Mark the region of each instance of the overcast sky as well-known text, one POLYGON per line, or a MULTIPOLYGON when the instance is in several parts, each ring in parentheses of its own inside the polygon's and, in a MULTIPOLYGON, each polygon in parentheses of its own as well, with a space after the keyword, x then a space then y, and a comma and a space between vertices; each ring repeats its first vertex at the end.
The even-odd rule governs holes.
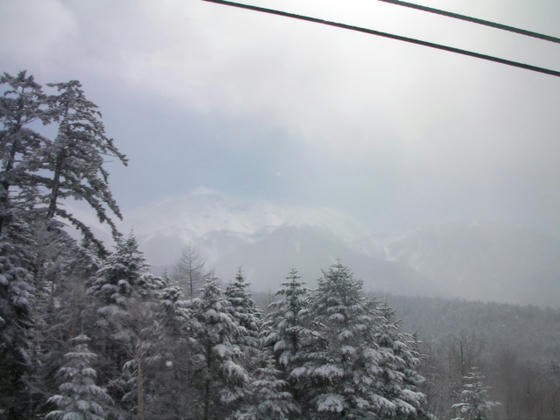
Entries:
MULTIPOLYGON (((0 0, 0 70, 13 73, 26 68, 42 83, 80 79, 89 98, 100 106, 108 132, 130 159, 129 168, 111 167, 113 191, 125 211, 174 195, 183 195, 202 185, 229 194, 305 206, 333 207, 381 232, 406 229, 419 224, 466 220, 492 220, 523 224, 560 236, 560 78, 554 77, 381 38, 193 0, 162 1, 0 0)), ((251 3, 393 32, 560 70, 560 46, 369 0, 258 0, 251 3)), ((556 0, 494 0, 436 1, 419 2, 560 37, 560 2, 556 0)))

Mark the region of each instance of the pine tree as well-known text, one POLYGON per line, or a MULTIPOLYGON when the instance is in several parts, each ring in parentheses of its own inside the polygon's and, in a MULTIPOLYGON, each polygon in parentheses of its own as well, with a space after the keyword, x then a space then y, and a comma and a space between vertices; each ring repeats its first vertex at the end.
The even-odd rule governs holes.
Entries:
POLYGON ((195 388, 199 389, 197 413, 195 417, 206 420, 211 419, 220 419, 226 417, 234 411, 236 406, 246 395, 249 377, 243 366, 239 363, 240 355, 240 348, 236 343, 242 328, 231 315, 232 310, 228 301, 223 295, 214 278, 208 278, 199 297, 193 300, 192 304, 193 328, 193 367, 195 382, 195 388))
POLYGON ((107 418, 107 408, 112 402, 105 390, 95 384, 96 372, 90 365, 97 356, 88 349, 89 338, 82 334, 72 339, 73 349, 65 354, 66 364, 58 371, 65 382, 59 386, 60 393, 49 398, 48 402, 55 405, 59 408, 48 413, 46 419, 100 420, 107 418))
POLYGON ((38 133, 30 128, 31 124, 37 121, 47 122, 48 118, 44 110, 45 96, 40 85, 35 82, 33 76, 27 75, 26 71, 20 71, 17 76, 12 76, 7 73, 0 77, 0 84, 8 85, 0 99, 0 158, 1 162, 0 175, 0 234, 4 231, 8 222, 14 218, 14 207, 26 209, 35 201, 32 178, 32 173, 37 170, 39 166, 38 151, 47 140, 38 133), (11 186, 17 187, 15 197, 11 196, 11 186))
POLYGON ((84 298, 73 298, 74 281, 81 281, 95 270, 95 264, 87 251, 76 244, 63 229, 63 224, 55 216, 65 217, 81 229, 86 241, 103 250, 101 243, 95 239, 86 225, 66 212, 58 204, 66 197, 85 199, 96 211, 101 220, 106 215, 104 205, 119 216, 117 207, 108 188, 106 172, 102 166, 104 154, 125 159, 116 149, 111 139, 103 138, 104 130, 94 105, 85 100, 78 81, 52 86, 59 89, 60 95, 47 97, 38 83, 24 71, 14 77, 5 72, 0 81, 5 87, 0 98, 0 342, 1 372, 10 372, 0 378, 0 405, 4 411, 8 408, 10 418, 30 418, 38 413, 45 395, 52 395, 53 387, 52 378, 62 354, 63 344, 81 322, 84 298), (52 142, 35 131, 39 123, 47 124, 59 122, 58 137, 52 142))
POLYGON ((0 371, 4 373, 0 379, 0 406, 5 407, 13 418, 18 418, 18 408, 22 403, 22 398, 28 399, 25 394, 23 377, 31 370, 31 343, 30 338, 37 290, 33 280, 35 249, 33 226, 33 208, 36 203, 36 192, 30 181, 31 174, 37 167, 36 153, 46 139, 30 128, 32 123, 46 119, 42 106, 45 98, 40 85, 35 82, 33 77, 22 70, 16 77, 5 73, 0 77, 0 84, 6 86, 0 99, 0 361, 0 371))
POLYGON ((465 383, 460 395, 460 401, 452 406, 456 411, 457 417, 453 420, 485 420, 489 419, 489 415, 492 408, 500 404, 499 402, 488 400, 488 387, 483 384, 484 377, 477 367, 473 367, 469 373, 464 377, 465 383))
POLYGON ((94 237, 89 227, 60 206, 60 200, 69 197, 79 200, 85 200, 95 212, 100 222, 109 224, 115 238, 119 236, 117 229, 107 211, 106 207, 118 217, 122 218, 119 208, 111 193, 108 183, 109 174, 104 167, 105 156, 114 156, 126 165, 128 160, 116 147, 112 139, 106 136, 105 129, 101 119, 101 113, 97 110, 97 106, 86 98, 79 81, 74 80, 64 83, 51 83, 47 85, 58 90, 58 95, 48 96, 49 112, 51 117, 58 122, 58 132, 56 137, 45 149, 43 155, 43 169, 48 170, 53 176, 40 178, 48 193, 45 197, 47 205, 47 220, 57 216, 69 220, 89 240, 96 244, 100 251, 104 251, 103 245, 94 237))

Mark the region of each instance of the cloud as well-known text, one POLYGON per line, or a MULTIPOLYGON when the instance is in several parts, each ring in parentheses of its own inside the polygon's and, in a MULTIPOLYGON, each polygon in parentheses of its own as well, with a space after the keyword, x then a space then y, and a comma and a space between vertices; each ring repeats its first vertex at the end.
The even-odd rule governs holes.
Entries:
MULTIPOLYGON (((119 7, 110 14, 105 7, 89 7, 87 11, 94 24, 80 21, 81 34, 90 54, 84 63, 120 79, 132 89, 168 98, 180 106, 206 115, 255 116, 266 124, 278 126, 303 140, 329 160, 390 160, 422 170, 439 168, 448 175, 491 166, 516 165, 533 144, 526 134, 542 132, 543 123, 550 127, 552 116, 545 111, 554 107, 558 100, 542 94, 559 89, 552 79, 514 69, 364 35, 200 2, 155 2, 142 2, 138 8, 119 7), (525 103, 533 104, 533 109, 523 109, 525 103)), ((473 48, 488 52, 507 52, 513 42, 506 43, 502 35, 476 36, 479 31, 465 31, 464 25, 444 23, 425 25, 436 21, 418 19, 408 12, 389 7, 380 8, 369 2, 360 2, 353 9, 332 1, 323 1, 319 8, 315 3, 285 2, 282 8, 326 17, 405 33, 466 47, 469 38, 473 48)), ((73 3, 74 14, 84 19, 85 11, 73 3)), ((262 5, 279 6, 272 1, 262 5)))
POLYGON ((218 196, 221 194, 218 190, 204 186, 197 186, 191 193, 191 195, 196 196, 218 196))
POLYGON ((0 38, 4 41, 0 42, 0 57, 12 65, 26 68, 33 65, 33 71, 44 71, 56 66, 57 62, 65 57, 74 55, 73 44, 79 42, 78 28, 71 11, 60 2, 55 0, 34 1, 30 0, 24 0, 15 2, 0 2, 0 38))
MULTIPOLYGON (((538 95, 547 107, 554 104, 540 93, 556 87, 552 80, 493 64, 365 35, 198 1, 182 2, 168 0, 155 3, 150 1, 138 2, 133 8, 129 2, 60 2, 22 3, 9 9, 15 23, 3 30, 13 32, 10 55, 19 55, 20 61, 45 61, 53 67, 69 66, 78 73, 95 72, 126 84, 131 89, 165 97, 180 106, 200 113, 237 116, 254 115, 271 125, 276 125, 309 143, 330 159, 388 158, 430 167, 446 158, 453 163, 445 169, 456 170, 463 163, 487 162, 486 157, 509 159, 507 154, 487 153, 480 159, 488 141, 476 131, 477 126, 484 127, 518 125, 523 119, 521 108, 525 99, 533 100, 538 95), (20 32, 32 24, 37 35, 20 32), (529 84, 538 94, 532 96, 525 86, 529 84), (38 7, 47 17, 38 20, 38 7), (467 130, 477 133, 465 140, 467 130), (35 53, 41 60, 31 59, 35 53)), ((352 7, 333 0, 290 2, 261 1, 257 4, 400 33, 490 53, 508 52, 517 41, 490 30, 473 28, 465 24, 366 0, 353 2, 352 7)), ((539 51, 539 57, 553 55, 536 48, 525 48, 526 52, 539 51)), ((526 119, 537 127, 542 118, 526 119)))
MULTIPOLYGON (((451 212, 464 208, 464 202, 485 200, 496 214, 512 203, 535 202, 534 215, 550 212, 560 204, 560 194, 550 181, 560 178, 560 167, 555 161, 560 151, 556 110, 560 108, 560 87, 554 78, 398 42, 198 1, 95 1, 3 2, 2 6, 2 62, 39 70, 50 80, 92 77, 123 94, 130 91, 156 106, 162 101, 183 112, 218 121, 229 118, 269 127, 297 140, 300 160, 307 164, 305 172, 281 177, 284 183, 299 177, 310 191, 337 185, 333 200, 342 201, 341 191, 353 191, 362 201, 353 206, 377 210, 381 198, 404 208, 430 208, 436 201, 451 212)), ((354 1, 351 5, 337 0, 283 1, 262 0, 258 4, 355 24, 558 68, 560 59, 552 46, 519 37, 367 0, 354 1)), ((549 17, 559 6, 545 12, 533 5, 521 6, 498 0, 481 5, 466 1, 452 5, 458 11, 550 33, 555 27, 549 17)), ((218 141, 247 151, 247 161, 264 159, 238 137, 220 133, 218 141)), ((150 156, 150 172, 158 171, 157 156, 150 156)), ((272 151, 278 147, 278 139, 264 138, 272 151)), ((450 7, 446 2, 433 2, 432 6, 450 7)), ((160 137, 171 135, 163 125, 160 137)))

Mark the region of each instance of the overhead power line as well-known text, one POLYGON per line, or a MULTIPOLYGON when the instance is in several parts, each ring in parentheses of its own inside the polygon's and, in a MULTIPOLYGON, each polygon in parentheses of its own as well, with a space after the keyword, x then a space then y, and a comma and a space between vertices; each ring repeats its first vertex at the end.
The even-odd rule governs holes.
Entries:
POLYGON ((450 52, 499 63, 523 69, 542 73, 558 77, 560 77, 560 71, 539 67, 524 63, 509 60, 480 53, 417 39, 375 30, 322 19, 308 16, 300 15, 284 11, 229 1, 219 0, 203 0, 203 1, 266 13, 325 25, 388 38, 450 52))
POLYGON ((453 18, 466 21, 507 31, 556 43, 560 43, 560 38, 510 26, 469 16, 434 8, 403 1, 399 0, 378 0, 383 2, 406 7, 453 18))

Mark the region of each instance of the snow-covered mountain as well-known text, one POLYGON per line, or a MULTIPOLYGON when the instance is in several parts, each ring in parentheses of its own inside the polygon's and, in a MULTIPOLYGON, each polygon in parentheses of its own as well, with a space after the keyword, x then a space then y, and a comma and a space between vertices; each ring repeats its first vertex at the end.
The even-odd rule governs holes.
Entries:
POLYGON ((560 240, 521 228, 489 223, 437 225, 426 226, 399 237, 381 237, 332 209, 281 205, 261 200, 227 196, 211 190, 200 188, 189 195, 169 198, 137 209, 126 214, 121 230, 134 232, 149 262, 156 271, 172 265, 178 260, 182 248, 188 244, 195 247, 219 277, 226 281, 233 277, 238 267, 242 267, 255 290, 274 292, 292 266, 296 267, 311 287, 320 275, 320 270, 338 259, 351 267, 368 289, 398 294, 455 297, 491 301, 560 306, 560 240))
POLYGON ((405 289, 420 293, 416 286, 420 284, 416 272, 386 259, 385 239, 372 234, 368 229, 332 209, 280 205, 265 201, 227 196, 211 190, 199 188, 189 195, 169 198, 137 209, 127 214, 121 230, 134 232, 148 260, 157 271, 178 261, 181 250, 186 244, 193 245, 219 277, 226 281, 233 277, 238 268, 242 267, 255 290, 274 291, 292 266, 296 267, 311 286, 320 275, 320 269, 325 268, 338 259, 351 266, 368 287, 395 292, 405 289))
POLYGON ((209 262, 213 263, 243 245, 254 244, 281 228, 293 228, 297 229, 311 227, 329 232, 345 243, 356 241, 363 237, 363 228, 341 214, 331 209, 278 205, 266 201, 227 196, 205 188, 199 188, 189 195, 169 198, 141 207, 127 214, 123 230, 132 230, 143 245, 151 263, 158 265, 171 264, 180 252, 167 249, 179 243, 192 244, 202 252, 209 262), (156 248, 169 250, 157 254, 156 248))

